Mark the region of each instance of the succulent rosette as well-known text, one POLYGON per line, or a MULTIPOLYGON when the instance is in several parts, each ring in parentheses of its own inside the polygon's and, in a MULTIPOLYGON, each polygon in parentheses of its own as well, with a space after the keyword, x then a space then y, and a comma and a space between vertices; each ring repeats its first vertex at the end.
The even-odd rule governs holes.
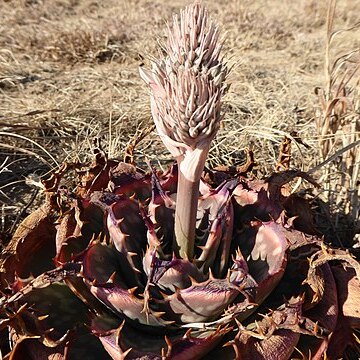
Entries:
POLYGON ((1 345, 9 359, 199 359, 203 358, 242 359, 337 358, 356 350, 356 331, 360 328, 359 307, 359 264, 348 252, 327 247, 312 224, 310 208, 305 200, 289 191, 287 183, 299 176, 315 184, 306 174, 296 170, 289 170, 274 174, 263 180, 254 180, 240 174, 215 169, 203 172, 206 157, 221 120, 221 97, 226 91, 227 68, 219 57, 218 28, 209 22, 206 10, 197 2, 181 13, 180 22, 176 17, 168 38, 165 58, 154 62, 153 71, 140 71, 151 91, 152 111, 157 130, 176 161, 166 172, 152 168, 146 172, 129 163, 109 159, 98 149, 93 164, 65 164, 43 182, 46 198, 44 205, 30 215, 19 227, 2 255, 1 268, 2 296, 0 330, 9 332, 11 347, 7 349, 3 337, 1 345), (71 178, 76 179, 74 188, 65 187, 71 178))

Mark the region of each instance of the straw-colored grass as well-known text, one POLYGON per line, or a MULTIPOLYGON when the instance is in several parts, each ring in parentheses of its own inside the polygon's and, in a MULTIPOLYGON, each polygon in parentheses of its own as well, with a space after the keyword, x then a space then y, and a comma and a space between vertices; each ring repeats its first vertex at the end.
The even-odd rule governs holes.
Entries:
MULTIPOLYGON (((122 157, 126 145, 140 129, 152 126, 148 93, 138 74, 138 67, 156 53, 156 37, 163 37, 164 23, 189 1, 141 0, 111 0, 105 1, 71 0, 63 1, 15 0, 1 3, 0 47, 0 237, 4 242, 8 239, 16 224, 36 204, 41 194, 38 185, 38 177, 47 173, 64 161, 82 161, 91 158, 94 138, 101 138, 104 149, 112 157, 122 157)), ((328 15, 328 2, 308 0, 300 1, 264 0, 220 1, 204 1, 212 16, 222 25, 225 41, 224 52, 233 69, 229 78, 232 84, 224 102, 225 118, 210 155, 209 164, 236 164, 244 161, 244 149, 254 149, 257 165, 252 174, 261 178, 275 169, 282 140, 286 136, 292 140, 292 166, 305 171, 317 169, 311 174, 321 182, 322 190, 308 194, 316 208, 318 224, 325 233, 337 235, 327 238, 338 245, 352 246, 359 230, 359 145, 337 156, 326 166, 315 168, 318 164, 359 140, 359 72, 351 72, 359 59, 360 33, 356 27, 349 31, 337 33, 329 42, 329 33, 354 27, 359 19, 360 2, 339 0, 335 13, 328 15), (345 84, 340 94, 346 98, 347 107, 337 105, 328 111, 341 81, 345 84), (334 128, 334 116, 339 113, 338 120, 341 125, 334 128), (350 57, 340 58, 350 52, 350 57)), ((147 157, 157 166, 164 166, 170 158, 155 134, 151 133, 134 149, 138 164, 142 164, 147 157)))

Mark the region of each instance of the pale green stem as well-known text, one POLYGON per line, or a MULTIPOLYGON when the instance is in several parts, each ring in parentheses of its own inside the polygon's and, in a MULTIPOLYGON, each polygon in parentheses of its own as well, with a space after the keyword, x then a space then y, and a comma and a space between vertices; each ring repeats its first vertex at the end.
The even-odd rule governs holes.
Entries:
POLYGON ((183 173, 179 170, 175 217, 175 234, 173 247, 176 255, 182 258, 189 258, 189 260, 193 259, 196 225, 197 210, 199 193, 199 180, 192 181, 186 178, 183 173))

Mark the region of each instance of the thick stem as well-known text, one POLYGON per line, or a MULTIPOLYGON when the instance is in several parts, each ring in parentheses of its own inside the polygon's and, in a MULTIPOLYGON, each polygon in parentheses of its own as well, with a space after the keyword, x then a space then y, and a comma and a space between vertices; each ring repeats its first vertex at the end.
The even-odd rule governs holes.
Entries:
POLYGON ((175 217, 175 234, 173 248, 176 255, 182 258, 188 257, 191 261, 192 257, 193 259, 196 225, 196 221, 199 191, 199 180, 192 181, 186 178, 183 173, 179 170, 175 217))

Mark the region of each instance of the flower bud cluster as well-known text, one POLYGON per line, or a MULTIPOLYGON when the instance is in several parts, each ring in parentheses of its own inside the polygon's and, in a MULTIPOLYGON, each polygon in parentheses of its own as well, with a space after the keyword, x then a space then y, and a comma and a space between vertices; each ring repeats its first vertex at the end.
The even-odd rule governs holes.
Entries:
POLYGON ((228 72, 227 67, 219 57, 220 51, 222 46, 219 42, 219 28, 209 20, 207 10, 197 2, 182 11, 180 17, 174 16, 172 27, 168 26, 168 38, 167 43, 162 49, 165 56, 158 60, 153 61, 151 73, 140 69, 141 76, 151 89, 151 104, 152 114, 159 134, 167 147, 174 157, 182 156, 186 150, 193 150, 197 148, 207 148, 219 128, 221 117, 221 98, 227 89, 225 82, 228 72))

